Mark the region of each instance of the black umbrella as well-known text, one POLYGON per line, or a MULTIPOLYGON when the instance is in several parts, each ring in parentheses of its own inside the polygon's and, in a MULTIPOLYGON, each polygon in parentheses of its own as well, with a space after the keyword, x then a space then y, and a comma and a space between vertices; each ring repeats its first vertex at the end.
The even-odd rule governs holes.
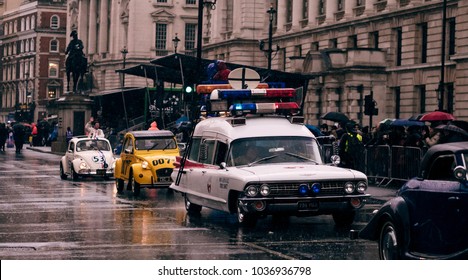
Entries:
POLYGON ((468 132, 461 128, 457 126, 450 124, 446 124, 444 125, 440 125, 435 128, 435 129, 439 130, 443 130, 452 132, 460 134, 466 137, 468 137, 468 132))
POLYGON ((325 113, 321 118, 322 119, 336 122, 341 123, 346 123, 350 120, 349 119, 345 114, 338 112, 327 112, 329 113, 325 113))

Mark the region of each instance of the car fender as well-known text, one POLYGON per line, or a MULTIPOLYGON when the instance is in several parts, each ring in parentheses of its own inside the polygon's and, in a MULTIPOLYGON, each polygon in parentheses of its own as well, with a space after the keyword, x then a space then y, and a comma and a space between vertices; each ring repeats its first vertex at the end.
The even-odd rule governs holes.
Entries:
POLYGON ((121 168, 122 170, 122 160, 121 158, 117 158, 115 161, 114 176, 114 178, 119 179, 124 179, 122 175, 121 168))
POLYGON ((80 164, 83 162, 85 162, 89 168, 89 165, 83 158, 79 157, 74 159, 73 158, 72 163, 73 167, 76 173, 77 172, 80 170, 80 164))
POLYGON ((372 218, 366 226, 360 231, 359 236, 361 238, 375 241, 379 238, 379 234, 382 226, 385 221, 391 220, 394 224, 396 228, 400 235, 400 239, 403 245, 404 251, 408 248, 410 240, 410 222, 409 211, 408 206, 404 198, 400 197, 395 197, 384 204, 372 218))
POLYGON ((67 157, 65 156, 63 156, 60 161, 61 164, 63 168, 65 174, 68 174, 69 168, 67 162, 67 157))
MULTIPOLYGON (((134 175, 137 174, 144 174, 143 177, 140 178, 139 176, 134 176, 134 179, 137 183, 142 184, 144 184, 145 178, 150 178, 152 176, 152 172, 151 169, 143 169, 141 165, 141 163, 135 163, 130 166, 131 172, 133 172, 134 175)), ((149 179, 145 179, 147 180, 149 179)))

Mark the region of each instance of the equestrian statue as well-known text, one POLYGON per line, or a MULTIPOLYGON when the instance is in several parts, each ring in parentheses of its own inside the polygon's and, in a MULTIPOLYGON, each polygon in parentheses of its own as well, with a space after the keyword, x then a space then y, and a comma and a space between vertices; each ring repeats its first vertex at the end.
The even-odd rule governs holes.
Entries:
POLYGON ((87 59, 84 54, 83 51, 84 46, 82 41, 78 39, 78 35, 76 30, 73 30, 70 35, 73 38, 68 45, 65 54, 68 55, 66 61, 67 88, 67 91, 70 92, 70 74, 73 73, 73 92, 77 92, 80 80, 82 81, 87 70, 87 59))

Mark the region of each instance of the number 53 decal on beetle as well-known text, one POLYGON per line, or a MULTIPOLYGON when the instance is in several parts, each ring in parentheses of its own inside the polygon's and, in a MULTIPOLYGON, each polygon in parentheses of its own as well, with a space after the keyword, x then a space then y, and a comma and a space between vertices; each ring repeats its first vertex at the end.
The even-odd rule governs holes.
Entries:
POLYGON ((104 161, 104 156, 93 156, 92 159, 92 161, 97 163, 98 162, 104 162, 105 160, 104 161))
POLYGON ((156 166, 160 164, 168 164, 172 163, 172 160, 168 158, 159 158, 161 159, 153 160, 153 162, 152 162, 154 166, 156 166))

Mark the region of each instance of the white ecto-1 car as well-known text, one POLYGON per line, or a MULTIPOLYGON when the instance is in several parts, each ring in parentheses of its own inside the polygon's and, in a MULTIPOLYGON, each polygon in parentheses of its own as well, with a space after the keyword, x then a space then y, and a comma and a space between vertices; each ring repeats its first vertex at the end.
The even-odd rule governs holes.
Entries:
POLYGON ((269 116, 257 116, 245 117, 215 117, 204 120, 196 125, 187 159, 178 157, 172 177, 174 181, 170 187, 184 196, 186 209, 190 213, 198 213, 205 207, 236 214, 241 225, 254 226, 258 218, 269 215, 286 216, 290 215, 303 216, 331 214, 336 224, 340 226, 348 226, 353 223, 357 210, 362 208, 368 195, 366 192, 368 183, 366 175, 359 171, 323 164, 318 142, 311 132, 306 128, 301 117, 269 116))
POLYGON ((104 138, 90 138, 87 136, 78 136, 72 138, 69 142, 67 150, 65 154, 61 159, 60 164, 60 177, 65 180, 69 175, 72 180, 76 180, 80 177, 91 176, 108 178, 113 176, 115 164, 115 161, 110 142, 104 138))

